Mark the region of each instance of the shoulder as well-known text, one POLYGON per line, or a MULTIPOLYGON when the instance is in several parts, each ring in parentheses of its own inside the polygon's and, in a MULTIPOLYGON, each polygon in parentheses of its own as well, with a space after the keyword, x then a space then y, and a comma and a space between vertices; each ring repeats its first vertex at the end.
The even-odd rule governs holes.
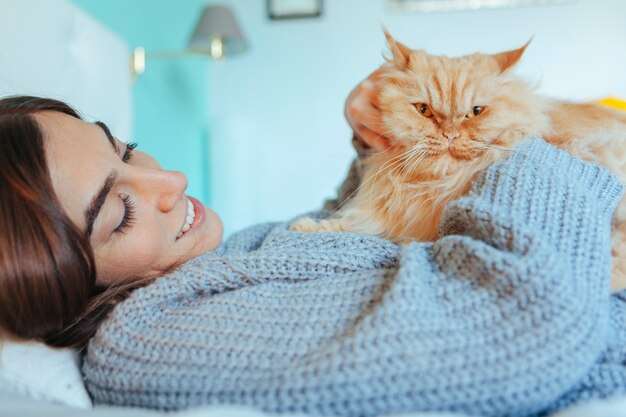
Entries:
POLYGON ((268 222, 247 227, 233 234, 223 243, 222 248, 224 254, 246 253, 258 249, 271 231, 282 224, 281 222, 268 222))

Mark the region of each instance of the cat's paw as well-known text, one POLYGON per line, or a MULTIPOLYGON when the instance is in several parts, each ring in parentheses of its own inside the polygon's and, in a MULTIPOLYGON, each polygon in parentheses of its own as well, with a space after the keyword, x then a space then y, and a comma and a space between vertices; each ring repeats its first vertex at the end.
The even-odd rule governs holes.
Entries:
POLYGON ((338 220, 332 220, 324 219, 317 221, 309 217, 306 217, 299 219, 290 226, 289 230, 293 231, 302 232, 340 232, 345 230, 342 225, 338 220))
POLYGON ((292 231, 303 232, 314 232, 318 231, 319 223, 315 220, 309 217, 303 217, 294 222, 288 229, 292 231))

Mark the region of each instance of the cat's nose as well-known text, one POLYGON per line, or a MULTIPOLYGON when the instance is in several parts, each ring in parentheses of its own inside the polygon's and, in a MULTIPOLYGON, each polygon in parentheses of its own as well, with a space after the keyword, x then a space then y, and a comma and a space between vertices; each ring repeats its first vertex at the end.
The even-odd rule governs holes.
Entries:
POLYGON ((454 130, 450 131, 443 131, 443 135, 449 142, 450 143, 454 140, 460 136, 460 132, 456 131, 457 130, 454 130))

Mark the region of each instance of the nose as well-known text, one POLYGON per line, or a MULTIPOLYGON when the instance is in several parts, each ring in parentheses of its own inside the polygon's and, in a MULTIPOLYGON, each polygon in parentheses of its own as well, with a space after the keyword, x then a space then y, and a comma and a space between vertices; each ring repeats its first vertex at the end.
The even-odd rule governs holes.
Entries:
POLYGON ((135 185, 137 192, 148 201, 152 201, 161 212, 168 212, 175 208, 183 196, 188 184, 186 176, 182 173, 177 171, 147 169, 142 171, 138 176, 135 185))
POLYGON ((460 132, 457 130, 445 130, 444 132, 443 130, 443 135, 449 142, 450 143, 460 136, 460 132))

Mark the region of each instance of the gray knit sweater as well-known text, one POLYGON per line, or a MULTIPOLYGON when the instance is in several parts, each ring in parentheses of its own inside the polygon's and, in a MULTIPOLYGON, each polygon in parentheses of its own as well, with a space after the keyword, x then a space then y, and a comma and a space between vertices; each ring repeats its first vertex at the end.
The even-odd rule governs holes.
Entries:
POLYGON ((318 415, 369 416, 423 410, 453 411, 486 416, 528 416, 546 413, 576 402, 626 392, 626 295, 609 296, 611 215, 623 188, 605 169, 575 159, 538 140, 524 141, 507 161, 495 165, 476 179, 471 194, 449 205, 441 222, 441 238, 433 243, 416 243, 400 247, 377 237, 348 233, 301 233, 288 231, 288 223, 258 225, 234 235, 215 252, 200 256, 134 294, 114 309, 90 343, 83 368, 86 385, 96 404, 110 404, 171 410, 206 404, 242 404, 273 412, 304 412, 318 415))

